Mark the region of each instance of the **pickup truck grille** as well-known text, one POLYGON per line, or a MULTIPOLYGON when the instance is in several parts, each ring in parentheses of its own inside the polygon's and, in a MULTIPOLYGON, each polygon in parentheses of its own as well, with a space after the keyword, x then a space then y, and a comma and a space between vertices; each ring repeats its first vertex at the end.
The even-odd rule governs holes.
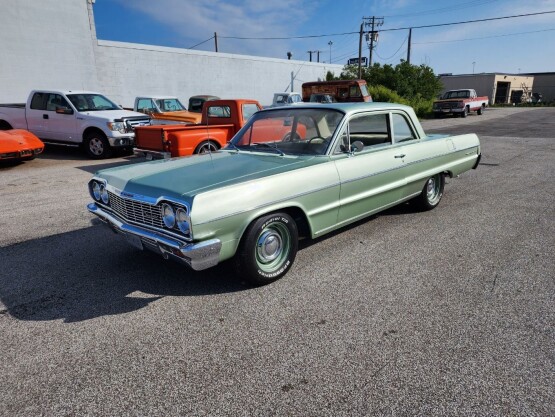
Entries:
POLYGON ((158 206, 148 204, 124 198, 116 194, 109 192, 110 205, 112 210, 128 221, 151 226, 159 228, 163 228, 163 224, 161 212, 161 208, 158 206))
POLYGON ((133 132, 136 126, 146 126, 151 124, 150 122, 150 118, 146 117, 137 117, 135 118, 126 118, 125 120, 126 132, 133 132))

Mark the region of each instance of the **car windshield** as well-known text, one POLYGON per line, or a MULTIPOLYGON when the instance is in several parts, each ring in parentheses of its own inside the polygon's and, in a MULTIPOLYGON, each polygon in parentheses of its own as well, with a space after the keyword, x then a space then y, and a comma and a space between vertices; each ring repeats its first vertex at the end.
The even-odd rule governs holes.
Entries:
POLYGON ((289 108, 276 110, 259 112, 253 115, 249 122, 237 134, 226 148, 231 149, 269 153, 297 155, 326 155, 333 134, 344 115, 341 111, 332 109, 289 108))
POLYGON ((185 108, 178 99, 174 98, 166 98, 164 99, 157 99, 156 102, 161 112, 177 111, 186 110, 185 108))
POLYGON ((67 96, 71 102, 75 107, 79 111, 90 111, 113 110, 122 110, 118 105, 114 103, 104 96, 99 94, 80 93, 78 94, 68 94, 67 96))

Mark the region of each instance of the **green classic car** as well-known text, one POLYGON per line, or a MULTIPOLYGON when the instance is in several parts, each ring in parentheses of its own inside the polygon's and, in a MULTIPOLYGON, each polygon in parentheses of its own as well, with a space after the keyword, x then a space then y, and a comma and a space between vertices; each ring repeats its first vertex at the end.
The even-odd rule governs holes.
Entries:
POLYGON ((402 105, 383 103, 305 104, 258 111, 223 149, 213 153, 129 165, 98 171, 89 182, 89 191, 94 201, 87 208, 137 248, 154 250, 165 258, 181 261, 195 270, 203 270, 233 257, 238 274, 256 284, 265 284, 280 278, 289 271, 296 257, 299 237, 315 238, 405 201, 412 200, 424 210, 434 209, 443 197, 445 176, 453 177, 478 166, 481 154, 479 139, 475 134, 457 135, 426 135, 412 109, 402 105))

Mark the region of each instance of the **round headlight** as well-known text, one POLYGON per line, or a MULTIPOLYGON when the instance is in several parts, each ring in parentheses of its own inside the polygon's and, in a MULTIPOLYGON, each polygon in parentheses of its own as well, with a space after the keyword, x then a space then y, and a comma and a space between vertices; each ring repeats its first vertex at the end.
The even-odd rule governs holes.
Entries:
POLYGON ((100 196, 104 204, 108 204, 109 200, 109 196, 105 184, 101 184, 100 187, 100 196))
POLYGON ((93 184, 92 188, 93 196, 95 200, 100 201, 101 197, 101 192, 100 185, 99 183, 95 181, 93 184))
POLYGON ((164 203, 162 206, 162 218, 164 223, 167 228, 173 228, 175 224, 175 213, 172 207, 168 204, 164 203))
POLYGON ((187 212, 184 208, 178 208, 176 214, 176 222, 179 229, 182 233, 187 234, 190 232, 190 219, 187 212))

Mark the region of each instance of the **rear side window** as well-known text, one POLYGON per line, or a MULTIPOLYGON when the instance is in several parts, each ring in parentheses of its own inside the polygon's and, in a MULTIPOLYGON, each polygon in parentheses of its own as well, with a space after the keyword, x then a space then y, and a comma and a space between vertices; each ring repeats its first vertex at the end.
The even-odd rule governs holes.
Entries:
POLYGON ((156 110, 153 102, 151 99, 144 98, 146 99, 139 99, 137 105, 137 110, 140 112, 146 113, 153 112, 156 110))
POLYGON ((221 118, 229 118, 231 113, 230 107, 228 106, 210 106, 208 110, 208 117, 221 118))
POLYGON ((413 130, 407 120, 403 115, 399 114, 392 114, 393 128, 394 136, 394 140, 396 143, 411 140, 416 139, 416 136, 413 130))
POLYGON ((46 106, 47 100, 49 94, 47 93, 35 93, 33 96, 30 107, 31 109, 42 110, 46 110, 46 106))

